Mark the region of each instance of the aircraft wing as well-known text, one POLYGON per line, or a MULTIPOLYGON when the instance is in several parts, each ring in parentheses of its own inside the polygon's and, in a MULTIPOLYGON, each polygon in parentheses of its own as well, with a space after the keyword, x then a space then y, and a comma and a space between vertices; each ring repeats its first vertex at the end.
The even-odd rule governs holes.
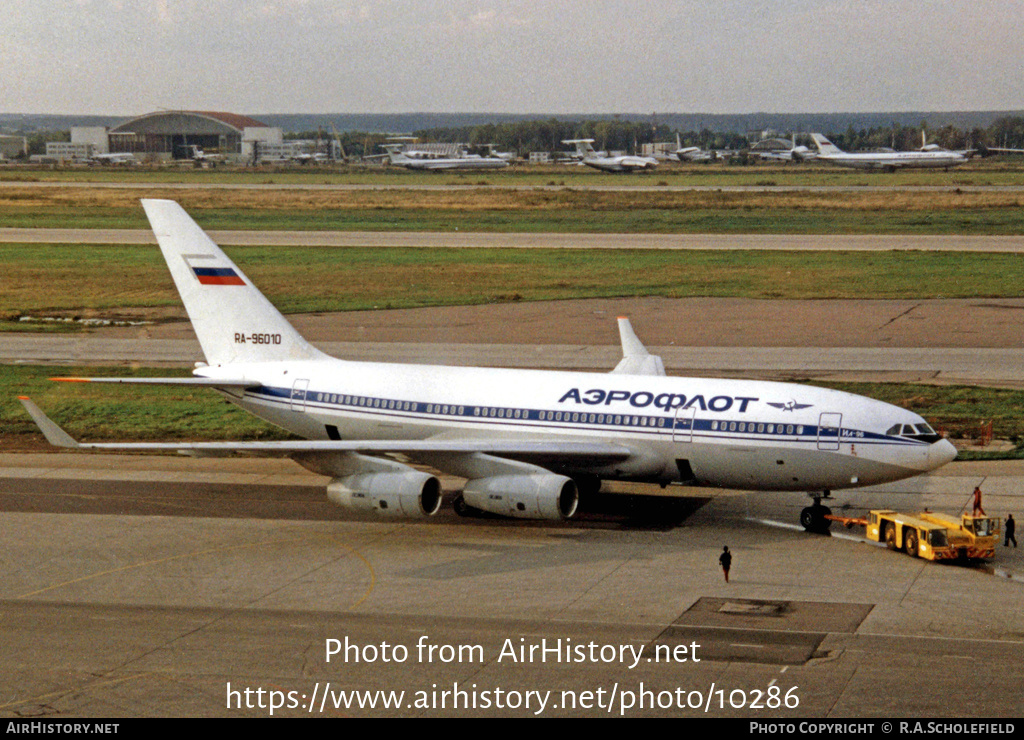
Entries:
POLYGON ((75 377, 55 377, 49 379, 58 382, 85 383, 104 383, 154 385, 176 385, 221 388, 255 388, 262 384, 257 381, 242 379, 223 379, 200 377, 163 377, 141 378, 111 377, 95 377, 91 378, 75 377))
POLYGON ((574 458, 579 461, 606 462, 625 459, 633 453, 628 447, 615 444, 560 441, 538 441, 482 438, 421 440, 313 440, 238 442, 140 442, 80 443, 50 419, 27 396, 19 399, 51 445, 75 449, 127 451, 177 451, 185 453, 209 454, 252 453, 268 456, 286 456, 303 453, 326 452, 351 452, 371 454, 404 454, 425 459, 433 455, 471 454, 480 453, 519 459, 574 458))

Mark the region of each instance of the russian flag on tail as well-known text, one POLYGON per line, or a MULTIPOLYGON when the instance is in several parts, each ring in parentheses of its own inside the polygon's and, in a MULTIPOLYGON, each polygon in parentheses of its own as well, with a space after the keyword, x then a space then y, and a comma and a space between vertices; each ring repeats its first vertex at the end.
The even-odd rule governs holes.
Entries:
POLYGON ((201 285, 236 285, 243 286, 247 284, 232 266, 224 264, 225 260, 216 255, 202 254, 187 254, 182 256, 201 285))
POLYGON ((192 270, 201 284, 206 285, 245 285, 245 283, 232 267, 200 267, 192 266, 192 270))

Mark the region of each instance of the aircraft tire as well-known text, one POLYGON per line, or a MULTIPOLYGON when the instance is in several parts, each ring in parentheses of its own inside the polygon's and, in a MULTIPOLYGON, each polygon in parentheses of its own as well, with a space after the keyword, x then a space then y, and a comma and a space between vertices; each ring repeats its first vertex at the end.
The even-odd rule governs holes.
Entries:
POLYGON ((824 518, 832 512, 828 507, 820 505, 815 505, 802 509, 800 516, 800 523, 806 531, 816 533, 825 533, 829 531, 831 524, 831 520, 824 518))
POLYGON ((832 524, 832 520, 824 518, 832 513, 830 508, 826 506, 819 506, 819 517, 821 532, 825 533, 829 531, 832 524))

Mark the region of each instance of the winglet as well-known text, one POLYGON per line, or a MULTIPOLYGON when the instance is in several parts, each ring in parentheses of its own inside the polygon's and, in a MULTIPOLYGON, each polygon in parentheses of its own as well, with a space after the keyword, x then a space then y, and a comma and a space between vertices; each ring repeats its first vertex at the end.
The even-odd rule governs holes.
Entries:
POLYGON ((666 375, 662 359, 660 356, 650 354, 646 348, 636 335, 628 318, 619 316, 618 322, 623 354, 623 359, 612 372, 618 374, 645 375, 666 375))
POLYGON ((28 397, 20 396, 19 400, 31 416, 50 444, 58 447, 71 448, 79 448, 81 445, 52 421, 28 397))

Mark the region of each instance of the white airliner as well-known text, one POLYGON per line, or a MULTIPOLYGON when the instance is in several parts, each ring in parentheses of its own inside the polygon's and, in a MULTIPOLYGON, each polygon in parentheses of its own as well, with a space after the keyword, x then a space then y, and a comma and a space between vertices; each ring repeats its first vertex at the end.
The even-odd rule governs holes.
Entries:
POLYGON ((682 147, 680 135, 677 133, 676 149, 671 153, 670 157, 675 159, 680 162, 689 161, 693 161, 703 151, 697 146, 682 147))
POLYGON ((817 158, 819 153, 805 146, 796 144, 796 137, 793 133, 791 140, 789 149, 780 149, 765 151, 757 151, 753 148, 751 153, 755 153, 762 159, 775 161, 796 162, 804 161, 817 158))
POLYGON ((962 153, 941 149, 937 150, 917 151, 848 153, 841 150, 833 144, 823 135, 814 132, 811 136, 818 150, 817 160, 833 163, 840 166, 863 169, 879 169, 889 171, 906 168, 948 168, 964 164, 970 160, 962 153))
MULTIPOLYGON (((308 344, 175 201, 141 201, 206 357, 189 378, 74 378, 78 382, 139 383, 201 386, 216 390, 232 403, 303 438, 295 441, 250 442, 78 443, 26 398, 21 400, 52 445, 91 450, 174 450, 194 454, 251 453, 292 457, 305 467, 332 477, 327 496, 341 506, 412 517, 434 515, 443 500, 438 477, 406 464, 412 462, 468 479, 455 505, 520 518, 564 519, 575 514, 580 488, 594 491, 602 479, 778 491, 803 491, 819 497, 830 490, 883 483, 921 474, 953 460, 957 451, 916 413, 845 392, 785 383, 666 376, 661 357, 649 354, 625 318, 618 320, 624 358, 610 374, 348 362, 331 357, 308 344)), ((819 526, 827 509, 817 501, 800 515, 808 529, 819 526)))
POLYGON ((608 172, 627 172, 651 170, 659 166, 656 158, 630 155, 610 156, 603 156, 594 150, 592 146, 594 139, 571 139, 562 141, 563 144, 575 145, 577 156, 583 164, 608 172))
POLYGON ((391 164, 401 166, 415 170, 470 170, 501 169, 509 166, 508 159, 497 156, 484 157, 477 154, 461 153, 458 157, 430 151, 405 149, 403 144, 386 144, 383 148, 387 151, 391 164))
POLYGON ((87 160, 91 163, 104 164, 137 164, 138 161, 133 153, 110 153, 106 154, 94 154, 87 160))

